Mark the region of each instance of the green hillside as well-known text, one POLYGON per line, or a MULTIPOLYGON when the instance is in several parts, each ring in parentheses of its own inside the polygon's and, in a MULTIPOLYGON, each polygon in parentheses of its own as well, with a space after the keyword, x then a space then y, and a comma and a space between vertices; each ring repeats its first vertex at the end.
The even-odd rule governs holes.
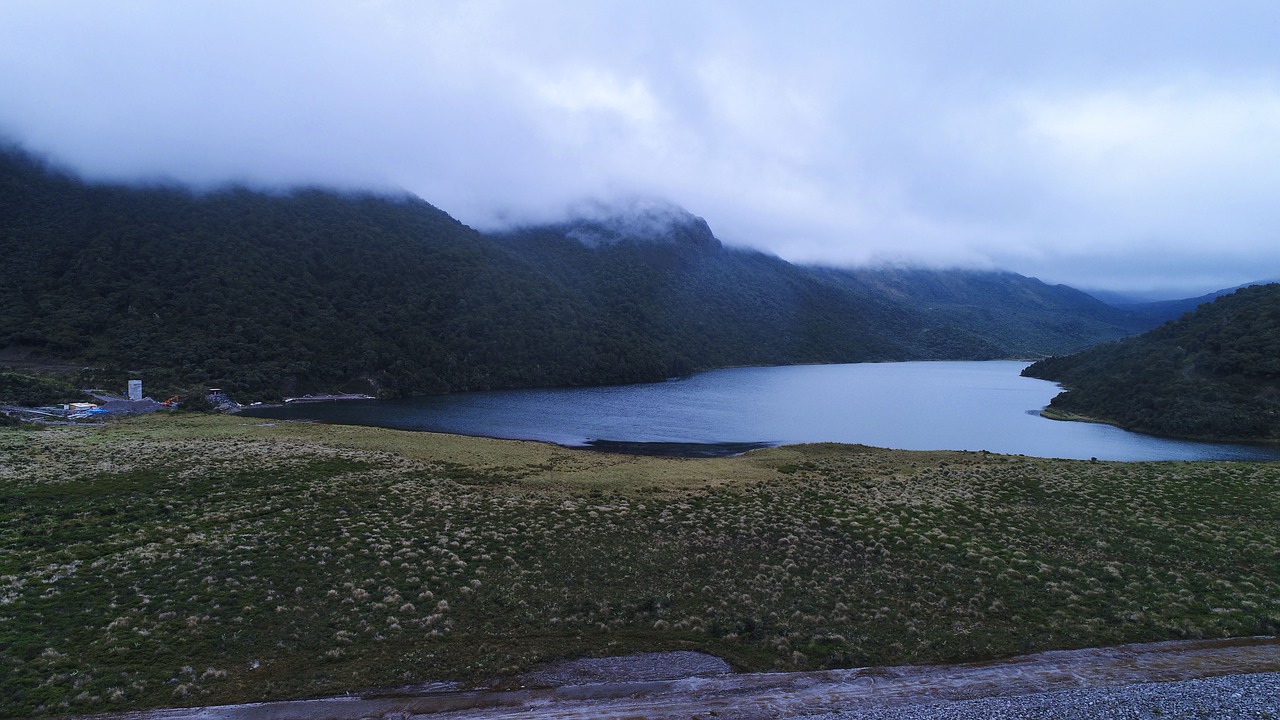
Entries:
POLYGON ((1024 371, 1025 375, 1061 382, 1069 391, 1055 397, 1048 409, 1051 414, 1098 419, 1137 431, 1188 438, 1259 440, 1280 440, 1280 283, 1243 288, 1147 333, 1065 357, 1054 357, 1035 363, 1024 371))
POLYGON ((303 190, 273 194, 234 188, 201 194, 178 188, 87 184, 15 150, 0 151, 0 262, 6 277, 0 288, 0 357, 31 356, 92 367, 95 383, 122 383, 127 375, 144 377, 153 393, 215 383, 246 399, 333 390, 364 391, 386 396, 492 388, 598 384, 654 380, 698 369, 747 364, 1015 357, 1070 351, 1142 329, 1133 317, 1075 291, 1010 274, 919 271, 884 275, 804 268, 761 253, 724 248, 703 221, 680 210, 649 218, 643 227, 607 218, 486 237, 419 199, 303 190), (946 294, 922 295, 930 285, 946 286, 946 294))

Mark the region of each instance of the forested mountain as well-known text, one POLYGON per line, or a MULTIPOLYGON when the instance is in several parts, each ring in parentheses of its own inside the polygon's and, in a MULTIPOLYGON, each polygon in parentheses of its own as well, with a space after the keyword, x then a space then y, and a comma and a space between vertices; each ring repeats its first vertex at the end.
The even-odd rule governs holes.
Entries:
POLYGON ((1243 288, 1142 335, 1098 346, 1074 355, 1044 359, 1026 368, 1024 375, 1058 381, 1069 389, 1052 400, 1048 412, 1107 421, 1132 430, 1171 436, 1212 439, 1280 439, 1280 283, 1243 288))
POLYGON ((980 359, 1041 356, 1128 335, 1148 326, 1133 317, 1066 286, 1052 286, 1014 273, 881 268, 856 270, 798 266, 752 251, 723 249, 702 220, 685 213, 686 217, 673 216, 668 234, 633 230, 626 236, 618 228, 636 226, 622 221, 602 231, 597 222, 587 221, 526 229, 493 237, 512 253, 553 274, 558 281, 587 295, 597 307, 612 307, 618 315, 636 317, 680 348, 695 348, 695 356, 714 359, 712 365, 831 361, 835 359, 980 359))
POLYGON ((845 271, 799 267, 757 252, 724 248, 702 220, 675 208, 657 206, 491 236, 476 232, 420 199, 304 190, 276 195, 233 188, 202 195, 178 188, 93 185, 55 171, 15 150, 0 155, 0 356, 27 353, 106 368, 105 377, 143 376, 153 389, 216 383, 248 399, 317 390, 362 390, 391 395, 505 387, 594 384, 652 380, 701 368, 750 364, 1029 356, 1069 351, 1141 330, 1139 320, 1075 291, 1007 273, 919 271, 845 271))
POLYGON ((424 201, 301 191, 280 197, 236 189, 200 196, 182 190, 86 185, 66 177, 55 177, 23 158, 8 157, 0 177, 0 261, 8 276, 0 289, 0 347, 19 346, 157 377, 162 384, 217 383, 235 391, 269 396, 348 385, 396 394, 482 387, 621 381, 640 375, 616 364, 617 357, 636 357, 631 337, 600 324, 600 317, 551 280, 424 201))

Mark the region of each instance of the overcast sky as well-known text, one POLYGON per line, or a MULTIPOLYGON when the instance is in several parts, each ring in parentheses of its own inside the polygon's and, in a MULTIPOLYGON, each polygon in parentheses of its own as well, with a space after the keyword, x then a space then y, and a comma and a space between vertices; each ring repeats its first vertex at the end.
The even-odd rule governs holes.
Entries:
POLYGON ((1007 269, 1078 287, 1163 290, 1187 295, 1280 274, 1280 3, 1073 0, 814 2, 536 0, 437 2, 415 0, 198 2, 0 0, 0 134, 92 178, 404 188, 477 228, 556 218, 579 202, 635 196, 664 197, 705 218, 725 243, 757 247, 793 261, 843 265, 888 261, 1007 269))

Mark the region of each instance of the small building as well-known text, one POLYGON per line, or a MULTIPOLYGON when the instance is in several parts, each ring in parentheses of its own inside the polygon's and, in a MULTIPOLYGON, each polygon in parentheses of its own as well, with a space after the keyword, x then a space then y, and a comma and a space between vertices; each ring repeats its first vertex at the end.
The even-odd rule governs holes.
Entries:
POLYGON ((128 381, 128 397, 130 401, 140 401, 143 399, 142 388, 142 381, 139 380, 132 379, 128 381))

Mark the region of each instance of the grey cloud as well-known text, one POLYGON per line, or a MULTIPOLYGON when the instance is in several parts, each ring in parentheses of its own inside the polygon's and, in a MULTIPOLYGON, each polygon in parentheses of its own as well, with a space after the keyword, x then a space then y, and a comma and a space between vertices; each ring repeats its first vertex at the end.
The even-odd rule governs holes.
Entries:
POLYGON ((705 218, 724 241, 757 247, 797 261, 845 264, 889 261, 1005 268, 1081 286, 1201 291, 1280 274, 1280 213, 1269 200, 1280 169, 1280 67, 1271 34, 1280 12, 1272 3, 932 3, 551 2, 302 2, 104 3, 13 0, 0 6, 0 131, 95 178, 132 180, 165 177, 193 183, 313 184, 407 189, 479 228, 562 218, 585 198, 664 197, 705 218))

